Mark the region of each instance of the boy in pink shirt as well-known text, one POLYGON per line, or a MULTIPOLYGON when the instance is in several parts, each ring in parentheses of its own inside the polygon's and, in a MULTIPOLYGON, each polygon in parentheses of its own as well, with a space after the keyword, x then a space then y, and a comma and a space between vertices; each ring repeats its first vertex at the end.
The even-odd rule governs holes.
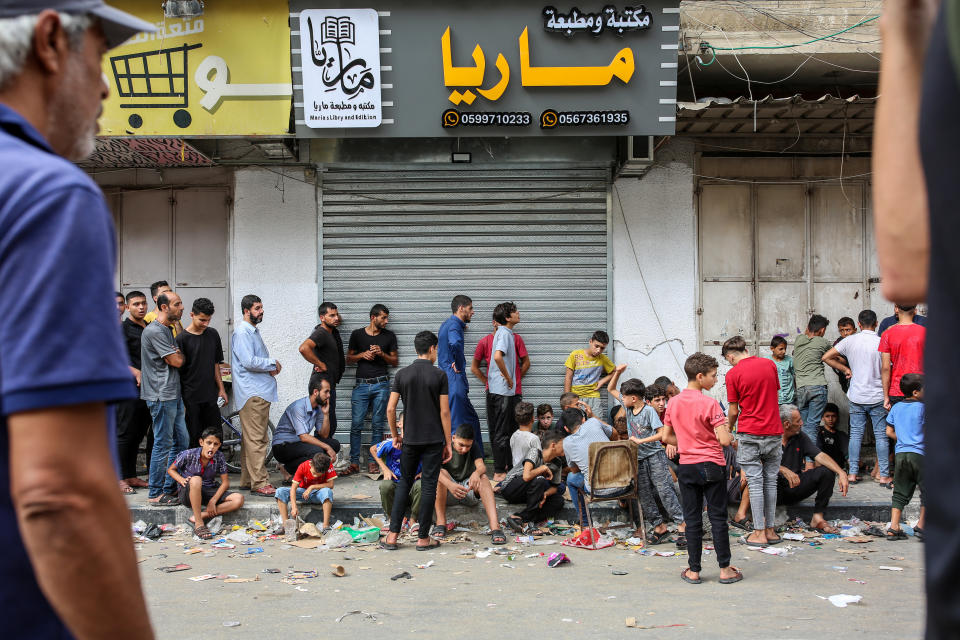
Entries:
POLYGON ((701 513, 703 504, 706 500, 722 584, 730 584, 744 579, 742 573, 735 567, 730 565, 731 555, 728 535, 725 460, 722 447, 731 444, 733 438, 727 426, 727 419, 717 401, 702 393, 716 385, 718 364, 715 358, 698 352, 688 358, 683 366, 688 378, 687 388, 670 400, 665 413, 662 434, 663 442, 677 445, 680 461, 677 473, 685 520, 689 566, 681 572, 681 579, 691 584, 700 584, 703 527, 701 513))

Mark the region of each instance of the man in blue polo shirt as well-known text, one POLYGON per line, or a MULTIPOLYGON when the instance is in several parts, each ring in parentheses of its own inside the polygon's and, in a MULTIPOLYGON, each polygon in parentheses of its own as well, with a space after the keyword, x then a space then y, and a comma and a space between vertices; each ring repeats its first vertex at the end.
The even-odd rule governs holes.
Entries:
POLYGON ((107 93, 100 62, 107 49, 152 26, 94 0, 0 0, 0 132, 0 297, 4 302, 4 320, 0 325, 0 583, 0 638, 153 638, 131 542, 129 513, 119 492, 112 458, 114 413, 107 403, 136 397, 114 303, 115 231, 102 194, 93 181, 72 164, 92 152, 101 104, 107 93), (65 299, 82 311, 82 320, 69 319, 62 310, 65 299))

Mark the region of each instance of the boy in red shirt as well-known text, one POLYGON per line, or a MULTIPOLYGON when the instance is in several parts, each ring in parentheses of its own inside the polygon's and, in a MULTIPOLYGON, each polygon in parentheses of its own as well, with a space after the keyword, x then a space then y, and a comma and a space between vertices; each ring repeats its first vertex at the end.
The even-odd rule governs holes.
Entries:
POLYGON ((281 520, 286 523, 288 502, 290 507, 289 516, 294 519, 298 516, 297 499, 309 504, 322 504, 323 515, 322 530, 326 531, 329 527, 329 522, 332 510, 332 491, 337 475, 332 465, 330 457, 326 452, 319 452, 310 460, 304 462, 299 465, 292 479, 291 486, 277 488, 275 495, 281 520))
POLYGON ((777 481, 782 455, 781 440, 783 429, 779 414, 779 376, 776 365, 772 360, 750 356, 745 341, 741 336, 734 336, 724 343, 720 354, 734 367, 726 374, 727 399, 729 403, 728 428, 738 434, 737 460, 747 481, 753 520, 753 532, 740 541, 764 546, 779 543, 782 539, 775 533, 774 522, 777 499, 777 481))
POLYGON ((705 497, 720 571, 720 582, 725 585, 743 580, 743 574, 735 567, 730 565, 731 556, 727 522, 727 493, 725 460, 722 448, 732 442, 732 436, 726 424, 726 418, 717 401, 704 394, 716 384, 718 363, 715 358, 698 352, 688 358, 683 366, 688 378, 687 388, 671 399, 666 409, 662 437, 663 441, 676 445, 680 455, 678 477, 685 522, 689 565, 681 573, 681 579, 691 584, 700 584, 703 527, 701 513, 705 497))
POLYGON ((923 373, 923 357, 926 328, 913 322, 917 306, 898 305, 898 322, 883 332, 878 349, 881 353, 882 362, 881 371, 884 399, 884 407, 888 412, 891 407, 904 399, 904 395, 900 387, 900 379, 907 373, 923 373))

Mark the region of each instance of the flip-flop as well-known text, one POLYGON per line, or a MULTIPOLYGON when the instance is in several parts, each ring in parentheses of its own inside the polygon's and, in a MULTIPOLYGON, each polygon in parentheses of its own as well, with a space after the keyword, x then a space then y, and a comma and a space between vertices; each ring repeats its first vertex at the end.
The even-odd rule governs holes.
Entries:
POLYGON ((744 531, 749 531, 752 529, 749 519, 745 517, 740 520, 729 519, 729 524, 734 527, 744 531))
POLYGON ((446 529, 445 525, 436 525, 430 530, 429 535, 436 540, 440 541, 445 539, 446 529))
POLYGON ((204 524, 194 528, 194 534, 199 538, 203 540, 211 539, 214 536, 204 524))
POLYGON ((735 572, 735 576, 730 578, 722 578, 718 581, 722 584, 732 584, 743 580, 743 574, 738 569, 734 568, 733 569, 735 572))
POLYGON ((768 537, 767 541, 767 545, 775 545, 780 543, 784 540, 779 536, 771 541, 768 537))
POLYGON ((433 541, 435 542, 425 545, 416 545, 416 551, 429 551, 440 547, 441 543, 438 541, 433 541))
POLYGON ((761 543, 747 541, 747 536, 741 536, 737 539, 739 544, 748 545, 746 546, 765 548, 769 546, 769 542, 761 543))
POLYGON ((886 537, 886 533, 881 529, 875 525, 870 526, 862 532, 866 535, 868 535, 881 538, 886 537))
POLYGON ((684 532, 678 532, 678 535, 675 541, 676 547, 679 549, 686 549, 688 545, 687 546, 687 541, 686 536, 684 532))
POLYGON ((524 531, 524 522, 522 518, 516 514, 509 516, 506 520, 507 525, 516 532, 522 534, 524 531))
POLYGON ((122 494, 127 495, 137 494, 137 490, 128 485, 124 485, 120 487, 120 489, 122 494))
POLYGON ((891 480, 891 482, 883 483, 879 483, 879 486, 887 489, 891 490, 894 488, 894 484, 891 480))
POLYGON ((668 529, 662 533, 651 532, 649 537, 649 541, 651 545, 658 545, 669 541, 670 533, 668 529))
POLYGON ((694 579, 687 576, 687 572, 689 571, 689 566, 688 568, 684 568, 681 572, 680 576, 683 581, 692 584, 700 584, 703 582, 701 578, 694 579))
POLYGON ((379 542, 379 548, 384 550, 391 551, 395 551, 399 549, 399 545, 395 543, 390 543, 386 542, 385 538, 379 542))
POLYGON ((809 526, 805 528, 809 531, 816 532, 821 534, 834 535, 839 534, 839 531, 835 528, 831 526, 832 531, 829 531, 821 527, 815 527, 809 526))

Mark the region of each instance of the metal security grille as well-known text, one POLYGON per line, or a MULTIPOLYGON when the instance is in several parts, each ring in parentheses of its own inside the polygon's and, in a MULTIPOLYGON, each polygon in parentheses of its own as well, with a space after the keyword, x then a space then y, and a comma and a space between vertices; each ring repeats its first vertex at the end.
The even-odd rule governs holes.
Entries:
MULTIPOLYGON (((549 402, 557 410, 564 377, 564 360, 571 350, 583 347, 594 330, 607 328, 608 274, 607 197, 608 168, 567 165, 548 168, 478 168, 447 165, 427 168, 381 169, 329 166, 323 172, 322 201, 322 297, 336 303, 344 320, 341 328, 345 344, 351 331, 368 323, 369 308, 379 301, 391 310, 390 328, 398 335, 401 367, 414 360, 413 337, 424 328, 435 332, 450 313, 450 299, 461 293, 472 297, 476 313, 467 330, 465 350, 468 368, 477 342, 491 331, 492 310, 499 301, 515 301, 522 317, 517 329, 530 352, 531 368, 522 382, 523 398, 535 404, 549 402)), ((349 430, 350 400, 355 368, 351 365, 338 388, 338 433, 349 430)), ((470 373, 471 398, 486 432, 484 388, 470 373)))

